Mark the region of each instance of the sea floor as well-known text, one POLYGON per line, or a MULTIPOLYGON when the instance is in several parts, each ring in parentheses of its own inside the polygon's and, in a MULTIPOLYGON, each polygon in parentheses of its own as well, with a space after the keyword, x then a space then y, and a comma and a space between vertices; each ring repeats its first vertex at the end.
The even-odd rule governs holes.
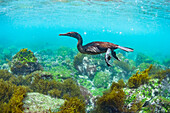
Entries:
POLYGON ((145 113, 166 113, 170 112, 170 73, 170 59, 163 59, 162 61, 158 61, 153 58, 142 53, 127 53, 120 50, 116 51, 117 55, 122 61, 117 61, 114 59, 111 60, 112 67, 108 67, 105 62, 104 54, 96 55, 87 55, 79 53, 76 49, 66 47, 62 47, 55 49, 44 49, 33 52, 27 48, 19 49, 12 47, 0 48, 1 53, 0 56, 0 98, 1 102, 0 107, 0 112, 15 112, 19 113, 24 111, 25 113, 32 112, 47 112, 70 113, 125 113, 127 112, 132 113, 136 112, 145 113))

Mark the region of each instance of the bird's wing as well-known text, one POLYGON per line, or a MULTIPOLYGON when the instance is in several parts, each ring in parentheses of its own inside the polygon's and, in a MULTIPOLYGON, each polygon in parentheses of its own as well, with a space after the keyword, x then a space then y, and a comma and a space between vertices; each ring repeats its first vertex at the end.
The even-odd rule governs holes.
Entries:
POLYGON ((93 42, 86 44, 84 47, 85 51, 88 52, 93 53, 97 53, 101 52, 100 48, 99 47, 100 44, 98 43, 93 42))
POLYGON ((92 52, 96 53, 100 52, 100 49, 96 46, 90 46, 86 48, 87 53, 88 52, 92 52))

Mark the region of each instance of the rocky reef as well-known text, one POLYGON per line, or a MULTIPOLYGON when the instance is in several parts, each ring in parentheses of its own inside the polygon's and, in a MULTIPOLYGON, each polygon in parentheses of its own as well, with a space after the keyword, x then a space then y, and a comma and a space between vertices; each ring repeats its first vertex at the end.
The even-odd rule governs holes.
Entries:
MULTIPOLYGON (((135 58, 121 52, 118 53, 118 57, 123 61, 111 61, 113 66, 108 68, 104 60, 104 55, 96 55, 92 56, 79 53, 76 50, 64 47, 62 47, 55 50, 51 49, 41 50, 34 53, 27 49, 22 49, 12 57, 12 55, 7 56, 8 60, 4 60, 5 54, 1 54, 0 73, 0 112, 15 112, 19 113, 24 112, 37 112, 72 113, 126 113, 147 112, 166 113, 170 111, 170 89, 170 71, 168 63, 168 59, 161 61, 163 62, 156 61, 152 58, 141 53, 138 53, 135 58)), ((11 50, 1 50, 11 55, 11 50)), ((18 51, 14 48, 15 52, 18 51)))
POLYGON ((37 70, 41 70, 42 69, 40 64, 38 63, 37 59, 33 53, 33 52, 27 49, 21 49, 12 59, 11 66, 11 70, 13 73, 14 74, 18 75, 22 75, 31 74, 29 73, 33 72, 37 70))

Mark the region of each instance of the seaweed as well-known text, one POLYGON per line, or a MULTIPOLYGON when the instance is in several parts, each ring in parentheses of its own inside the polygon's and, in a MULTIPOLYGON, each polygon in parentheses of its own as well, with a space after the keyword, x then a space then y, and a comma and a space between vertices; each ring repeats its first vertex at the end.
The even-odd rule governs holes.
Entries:
POLYGON ((130 100, 126 100, 127 96, 123 90, 122 88, 126 86, 122 79, 117 82, 119 83, 113 82, 110 88, 110 90, 105 90, 107 91, 103 92, 103 96, 98 98, 96 102, 96 106, 94 110, 93 109, 92 113, 120 113, 124 112, 131 113, 137 112, 138 110, 142 108, 142 103, 141 101, 137 101, 136 96, 129 99, 132 99, 130 100), (127 104, 130 104, 128 103, 132 103, 132 106, 129 108, 128 109, 127 104))
POLYGON ((67 101, 65 101, 64 105, 60 107, 60 111, 56 113, 85 113, 85 103, 76 97, 71 97, 73 98, 67 98, 67 101))
POLYGON ((53 81, 45 80, 41 78, 41 74, 39 73, 33 73, 33 76, 34 78, 31 85, 30 84, 30 88, 35 92, 38 92, 46 95, 49 93, 47 92, 53 89, 53 88, 57 88, 53 85, 51 84, 54 83, 53 81))
POLYGON ((117 82, 119 83, 113 82, 110 88, 110 90, 105 90, 107 91, 103 92, 103 96, 98 98, 96 102, 96 104, 95 109, 91 112, 94 113, 123 113, 121 112, 130 113, 134 113, 141 109, 143 104, 142 102, 137 100, 136 95, 127 99, 127 96, 123 90, 123 86, 124 87, 126 86, 122 79, 117 82), (130 102, 131 106, 130 108, 127 106, 130 102))
POLYGON ((66 97, 77 97, 83 100, 84 100, 83 96, 81 95, 80 88, 76 83, 76 82, 71 79, 67 79, 63 81, 65 82, 61 82, 53 80, 46 80, 42 79, 40 74, 39 73, 33 74, 36 74, 32 76, 34 76, 34 80, 33 80, 31 85, 30 86, 31 89, 35 92, 37 92, 48 95, 48 94, 52 96, 53 97, 65 98, 66 97))
MULTIPOLYGON (((0 79, 0 98, 1 102, 0 100, 0 106, 4 104, 2 103, 8 103, 10 99, 11 98, 13 93, 14 93, 14 90, 16 87, 17 86, 8 81, 4 81, 3 79, 0 79)), ((1 109, 3 108, 1 107, 0 107, 1 109)))
POLYGON ((151 77, 149 77, 149 74, 148 74, 152 67, 152 65, 150 65, 150 67, 142 72, 140 74, 139 71, 135 72, 137 73, 133 75, 129 78, 128 83, 129 88, 137 88, 141 85, 147 83, 148 83, 148 82, 151 77))
POLYGON ((124 102, 125 98, 125 94, 123 90, 121 89, 117 89, 115 86, 112 91, 106 94, 105 94, 97 100, 96 105, 97 103, 95 110, 92 112, 96 113, 94 112, 99 113, 118 113, 123 111, 124 102))
POLYGON ((63 88, 62 86, 62 95, 67 94, 70 96, 68 97, 77 97, 82 100, 84 100, 83 96, 81 94, 80 87, 76 85, 78 84, 74 83, 76 82, 71 79, 66 79, 62 84, 63 88))
POLYGON ((10 79, 13 75, 9 72, 7 71, 9 70, 0 70, 0 79, 6 80, 5 81, 10 79))
POLYGON ((23 75, 15 76, 10 77, 9 81, 14 84, 18 86, 20 85, 29 86, 31 85, 32 79, 33 79, 31 73, 30 75, 22 76, 23 75))
POLYGON ((53 89, 49 91, 48 90, 48 94, 53 97, 60 97, 61 93, 61 91, 57 89, 53 89))
POLYGON ((0 101, 1 99, 0 104, 0 112, 5 113, 22 113, 23 111, 22 105, 23 105, 22 101, 26 94, 26 93, 29 89, 28 87, 22 86, 15 86, 17 85, 10 83, 12 82, 2 80, 1 78, 0 80, 0 101))
MULTIPOLYGON (((0 98, 3 98, 4 100, 1 99, 1 103, 7 102, 9 101, 11 97, 14 92, 13 88, 14 90, 15 88, 13 87, 16 87, 20 85, 26 85, 23 87, 25 87, 27 91, 31 91, 38 92, 43 94, 52 96, 53 97, 65 98, 72 97, 77 97, 82 100, 84 101, 84 96, 83 98, 82 94, 80 90, 80 88, 76 83, 76 82, 71 79, 67 79, 62 82, 56 81, 50 78, 48 73, 46 73, 39 71, 35 72, 25 76, 20 76, 22 75, 15 77, 16 76, 11 76, 9 72, 5 70, 1 72, 8 74, 6 75, 10 75, 8 78, 9 81, 4 82, 4 81, 2 78, 0 82, 0 88, 1 90, 0 95, 1 93, 0 98), (8 95, 10 96, 6 96, 6 93, 10 94, 8 95)), ((7 80, 6 78, 5 80, 7 80)))
POLYGON ((22 101, 26 95, 27 89, 26 91, 26 87, 22 86, 18 86, 14 91, 14 93, 11 98, 8 104, 7 103, 7 108, 4 108, 4 111, 10 113, 8 112, 17 113, 22 113, 24 109, 23 109, 22 105, 23 107, 23 102, 22 101))
POLYGON ((117 82, 119 83, 113 82, 112 83, 112 84, 110 88, 112 91, 115 86, 117 89, 120 89, 126 86, 123 80, 124 79, 121 79, 117 82))

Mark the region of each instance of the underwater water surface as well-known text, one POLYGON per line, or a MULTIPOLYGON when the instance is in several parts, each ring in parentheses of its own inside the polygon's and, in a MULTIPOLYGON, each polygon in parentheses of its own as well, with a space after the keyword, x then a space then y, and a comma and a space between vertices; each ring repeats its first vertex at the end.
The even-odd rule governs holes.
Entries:
POLYGON ((170 112, 170 26, 170 0, 0 0, 0 113, 15 112, 13 113, 32 112, 77 113, 148 113, 152 112, 157 113, 166 113, 170 112), (112 66, 108 67, 105 61, 105 54, 95 55, 87 55, 79 53, 77 49, 77 40, 70 37, 62 37, 58 34, 65 33, 72 31, 77 32, 83 37, 83 45, 93 41, 99 41, 110 42, 125 47, 133 48, 134 52, 125 52, 121 50, 115 50, 117 56, 121 61, 112 58, 110 62, 112 66))

